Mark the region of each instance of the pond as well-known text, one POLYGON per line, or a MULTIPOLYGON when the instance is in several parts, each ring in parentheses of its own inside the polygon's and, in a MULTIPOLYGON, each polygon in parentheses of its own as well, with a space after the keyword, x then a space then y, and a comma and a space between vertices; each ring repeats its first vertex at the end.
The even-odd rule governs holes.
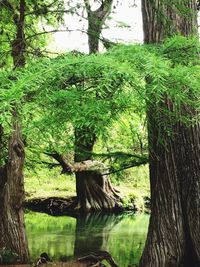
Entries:
POLYGON ((111 254, 120 267, 126 267, 130 264, 137 264, 141 255, 145 241, 147 232, 149 217, 148 215, 135 215, 127 213, 118 215, 112 214, 98 214, 88 215, 84 217, 74 218, 65 216, 55 217, 41 213, 31 212, 25 213, 25 216, 27 233, 30 253, 33 260, 36 260, 42 252, 47 252, 52 260, 59 261, 67 261, 98 250, 105 250, 111 253, 111 254))

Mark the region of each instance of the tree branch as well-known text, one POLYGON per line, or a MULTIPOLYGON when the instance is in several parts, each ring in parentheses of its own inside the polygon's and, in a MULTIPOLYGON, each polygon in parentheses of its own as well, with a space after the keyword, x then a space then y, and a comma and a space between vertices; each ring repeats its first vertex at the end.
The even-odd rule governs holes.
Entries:
POLYGON ((135 162, 129 165, 124 165, 123 168, 122 168, 115 170, 104 173, 101 175, 105 176, 119 172, 121 172, 121 171, 135 167, 136 167, 147 164, 149 161, 150 160, 145 160, 147 161, 139 162, 135 162))
POLYGON ((27 37, 26 40, 33 38, 40 35, 47 34, 55 33, 60 32, 69 32, 78 31, 84 33, 88 34, 86 33, 88 32, 81 30, 71 30, 68 29, 64 30, 55 30, 47 31, 36 33, 33 35, 27 37))
MULTIPOLYGON (((80 162, 76 162, 72 164, 68 163, 63 155, 58 154, 60 153, 54 152, 52 153, 50 152, 43 153, 51 157, 57 161, 62 168, 61 174, 65 174, 65 173, 69 174, 84 171, 97 171, 101 172, 104 176, 119 172, 124 170, 127 169, 143 165, 148 163, 149 161, 147 157, 140 157, 135 155, 129 154, 124 153, 124 157, 125 156, 129 156, 128 157, 133 156, 137 158, 137 160, 133 160, 130 164, 122 166, 122 168, 110 171, 106 171, 109 169, 102 162, 95 160, 88 160, 80 162)), ((56 163, 55 167, 59 165, 57 164, 56 163)), ((111 152, 112 156, 114 155, 111 152)), ((52 167, 54 167, 53 165, 52 163, 52 167)))
MULTIPOLYGON (((48 13, 70 13, 70 11, 68 10, 49 10, 44 13, 41 12, 40 15, 46 15, 48 13)), ((26 13, 25 17, 26 16, 33 15, 37 15, 35 11, 31 11, 33 12, 26 13)))
POLYGON ((99 171, 101 172, 106 170, 107 169, 105 165, 101 162, 97 161, 88 160, 80 162, 76 162, 72 164, 68 163, 63 155, 58 154, 60 153, 54 152, 47 152, 43 153, 51 157, 57 161, 60 165, 62 168, 62 174, 66 173, 68 174, 85 171, 99 171))
POLYGON ((94 12, 96 12, 100 15, 102 19, 110 13, 112 4, 113 2, 113 0, 103 0, 101 6, 94 12))
POLYGON ((72 173, 72 169, 71 165, 66 162, 63 155, 58 154, 60 153, 55 152, 51 153, 47 152, 43 153, 51 157, 57 161, 62 168, 61 174, 62 172, 62 174, 66 173, 70 174, 72 173))

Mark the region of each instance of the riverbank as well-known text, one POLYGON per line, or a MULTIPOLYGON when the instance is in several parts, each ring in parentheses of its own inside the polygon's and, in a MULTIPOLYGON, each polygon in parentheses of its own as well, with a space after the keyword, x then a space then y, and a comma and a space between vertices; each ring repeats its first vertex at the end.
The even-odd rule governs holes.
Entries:
MULTIPOLYGON (((83 213, 79 211, 81 210, 74 210, 72 207, 73 202, 75 201, 75 197, 67 198, 53 197, 49 197, 51 198, 45 198, 27 199, 24 203, 24 207, 29 210, 37 212, 42 212, 55 216, 60 216, 64 215, 74 217, 80 216, 83 213)), ((114 209, 108 211, 110 213, 119 214, 125 212, 139 213, 143 212, 148 213, 150 212, 150 200, 151 199, 147 198, 144 201, 144 207, 142 207, 142 210, 137 208, 137 206, 133 203, 128 204, 130 205, 123 205, 119 207, 113 208, 114 209)), ((106 210, 102 211, 102 212, 106 213, 107 212, 106 210)))
MULTIPOLYGON (((57 168, 52 170, 44 169, 46 170, 41 169, 37 170, 37 173, 26 171, 25 174, 25 188, 26 194, 25 205, 31 209, 37 211, 46 211, 50 205, 56 213, 61 214, 61 213, 58 206, 62 204, 65 208, 69 205, 76 195, 75 184, 75 179, 74 175, 64 175, 60 174, 60 169, 57 168), (57 208, 58 212, 56 212, 57 208)), ((123 208, 126 210, 130 210, 141 213, 144 212, 149 212, 150 204, 149 194, 150 195, 149 189, 148 166, 143 166, 134 168, 130 171, 125 172, 123 177, 119 178, 115 176, 110 177, 112 183, 116 189, 120 192, 120 196, 123 202, 123 208)), ((46 212, 50 214, 52 212, 46 212)))

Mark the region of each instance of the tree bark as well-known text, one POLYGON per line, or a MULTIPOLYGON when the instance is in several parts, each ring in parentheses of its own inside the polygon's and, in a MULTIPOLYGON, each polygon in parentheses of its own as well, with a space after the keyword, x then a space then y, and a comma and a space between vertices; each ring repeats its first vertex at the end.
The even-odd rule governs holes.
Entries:
MULTIPOLYGON (((172 126, 173 135, 169 137, 165 136, 164 144, 159 144, 159 133, 165 131, 159 127, 154 119, 155 115, 159 113, 157 108, 150 105, 148 108, 148 126, 150 157, 150 175, 151 197, 151 214, 148 233, 144 251, 139 264, 140 267, 179 267, 200 266, 200 192, 200 126, 198 120, 194 125, 189 127, 179 122, 172 126)), ((196 10, 196 1, 170 1, 170 5, 165 2, 156 0, 150 1, 146 0, 142 0, 142 5, 144 36, 145 43, 157 43, 163 41, 164 38, 176 33, 188 36, 197 33, 196 10), (178 4, 188 10, 187 15, 179 13, 176 4, 178 4)), ((187 107, 187 114, 193 118, 196 114, 191 107, 187 107)), ((173 109, 173 104, 166 99, 165 107, 170 111, 173 109)), ((181 109, 180 113, 184 112, 181 109)))
POLYGON ((0 203, 1 201, 0 212, 1 221, 0 224, 0 251, 8 250, 12 253, 16 253, 16 262, 24 263, 28 262, 29 258, 28 248, 26 236, 25 232, 24 217, 22 205, 24 200, 24 181, 23 176, 24 154, 24 148, 21 135, 20 128, 15 115, 13 125, 13 132, 10 138, 9 143, 9 155, 7 163, 4 167, 1 168, 0 175, 0 203))
MULTIPOLYGON (((14 105, 12 115, 12 132, 8 142, 8 154, 5 165, 0 168, 0 201, 1 199, 0 214, 1 219, 0 226, 0 251, 7 250, 16 255, 14 261, 22 263, 27 263, 29 259, 28 247, 25 230, 23 209, 22 205, 24 200, 25 193, 24 192, 24 180, 23 173, 25 153, 24 152, 24 145, 22 140, 21 127, 18 116, 17 107, 14 102, 14 105)), ((11 12, 16 26, 16 36, 12 43, 12 53, 14 68, 24 67, 25 63, 24 48, 25 50, 24 32, 25 12, 26 0, 20 0, 19 9, 19 15, 10 2, 6 1, 8 8, 11 12)), ((2 142, 3 132, 3 127, 1 127, 0 135, 1 133, 0 139, 2 142)), ((4 143, 2 147, 3 150, 4 143)))
MULTIPOLYGON (((198 120, 194 126, 187 127, 180 123, 176 125, 178 136, 175 140, 176 144, 176 149, 178 149, 176 156, 177 168, 178 172, 178 177, 180 181, 181 198, 182 204, 183 216, 185 229, 186 247, 186 266, 200 266, 200 204, 200 124, 198 120)), ((198 115, 190 109, 193 114, 193 116, 198 115)))
POLYGON ((196 8, 197 10, 197 5, 195 0, 153 0, 149 1, 145 0, 142 0, 143 29, 144 35, 144 43, 156 43, 161 42, 167 37, 173 36, 175 34, 181 34, 185 36, 188 36, 192 34, 196 34, 198 29, 197 26, 197 15, 196 8))
POLYGON ((151 203, 151 213, 147 238, 143 254, 140 263, 139 267, 178 267, 183 265, 184 252, 186 248, 183 213, 181 199, 180 183, 178 176, 175 155, 177 153, 176 144, 173 140, 166 140, 164 145, 161 145, 158 141, 159 131, 155 128, 156 122, 154 119, 155 110, 151 105, 148 112, 149 133, 150 173, 151 203))

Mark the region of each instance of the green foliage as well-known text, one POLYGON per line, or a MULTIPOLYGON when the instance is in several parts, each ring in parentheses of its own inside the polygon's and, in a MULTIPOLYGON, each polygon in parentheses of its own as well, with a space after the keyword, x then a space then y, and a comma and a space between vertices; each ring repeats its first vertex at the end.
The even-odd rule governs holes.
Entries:
MULTIPOLYGON (((114 62, 108 60, 102 56, 86 56, 79 59, 73 57, 70 66, 65 66, 56 73, 53 77, 48 79, 48 85, 44 84, 44 88, 48 88, 51 94, 46 101, 46 107, 51 106, 54 111, 49 116, 48 122, 63 124, 68 121, 78 128, 86 127, 95 129, 96 134, 105 131, 105 127, 116 117, 120 110, 127 107, 128 97, 128 93, 131 93, 128 83, 131 76, 130 69, 126 66, 114 66, 114 62)), ((69 58, 63 58, 60 63, 64 62, 69 58)))
MULTIPOLYGON (((135 150, 136 154, 146 152, 148 144, 145 140, 144 151, 141 151, 141 138, 146 140, 146 124, 141 132, 141 128, 146 119, 144 115, 149 106, 155 107, 153 119, 158 128, 160 141, 172 132, 171 128, 178 120, 188 124, 197 118, 187 113, 187 107, 192 107, 198 117, 199 105, 199 88, 200 84, 199 69, 199 42, 195 38, 189 39, 178 35, 161 45, 140 45, 118 46, 104 54, 94 55, 84 55, 71 53, 51 59, 43 59, 29 66, 23 70, 13 71, 1 71, 0 90, 1 105, 0 110, 1 114, 0 121, 8 133, 10 128, 12 106, 16 104, 21 112, 21 118, 24 125, 24 135, 30 147, 36 146, 40 147, 39 152, 55 150, 62 153, 73 151, 74 127, 80 129, 89 129, 89 134, 93 131, 104 147, 108 147, 109 153, 119 150, 120 144, 126 145, 125 153, 135 150), (106 144, 109 138, 117 150, 111 149, 106 144), (127 133, 127 137, 123 137, 121 142, 118 136, 127 133), (166 98, 172 108, 166 105, 166 98)), ((84 138, 87 138, 87 132, 83 131, 84 138)))
POLYGON ((193 37, 188 39, 183 36, 179 35, 177 35, 172 38, 168 38, 165 42, 162 48, 162 52, 164 56, 171 60, 172 64, 175 65, 179 64, 180 65, 184 65, 189 66, 197 64, 199 64, 200 45, 197 37, 193 37))
POLYGON ((199 60, 199 41, 194 38, 189 38, 178 36, 169 39, 162 45, 125 46, 127 47, 121 46, 113 49, 110 53, 119 60, 123 61, 127 61, 137 69, 146 85, 145 89, 142 93, 146 101, 147 107, 151 106, 155 106, 154 119, 155 125, 157 125, 160 132, 160 140, 172 132, 171 128, 176 122, 181 120, 188 124, 195 119, 195 111, 197 115, 199 111, 200 95, 199 90, 200 82, 198 73, 200 69, 199 60), (182 113, 186 106, 195 110, 193 116, 186 111, 182 113), (170 104, 171 108, 165 104, 167 98, 170 104))
POLYGON ((49 139, 49 136, 55 136, 59 134, 59 139, 62 135, 66 140, 66 132, 73 133, 70 129, 72 125, 79 128, 86 127, 94 129, 96 135, 99 136, 105 134, 106 130, 119 115, 124 111, 132 108, 132 102, 134 98, 135 91, 131 90, 134 84, 139 88, 141 86, 136 73, 126 64, 117 63, 117 62, 104 55, 84 55, 80 56, 70 55, 66 55, 54 59, 44 60, 27 68, 18 73, 18 80, 13 84, 9 90, 9 95, 4 89, 2 92, 2 102, 9 106, 10 104, 10 110, 4 111, 4 116, 8 119, 13 101, 19 105, 23 104, 23 117, 26 123, 28 120, 26 115, 31 118, 31 125, 28 133, 36 134, 40 140, 49 139), (25 97, 29 102, 24 103, 25 97))
MULTIPOLYGON (((40 57, 43 55, 42 51, 47 44, 47 40, 49 40, 49 36, 46 34, 42 34, 45 32, 44 25, 54 26, 55 30, 63 21, 63 17, 65 8, 63 0, 58 0, 36 1, 30 0, 32 1, 26 1, 25 14, 25 19, 23 27, 24 31, 24 36, 26 47, 24 52, 26 56, 26 61, 29 62, 34 58, 40 57)), ((13 40, 16 38, 17 28, 16 21, 18 20, 19 12, 19 1, 14 0, 9 2, 11 7, 8 7, 6 2, 1 1, 0 6, 0 57, 0 68, 6 68, 12 66, 12 60, 11 49, 13 40)), ((70 7, 69 10, 70 13, 70 7)))

